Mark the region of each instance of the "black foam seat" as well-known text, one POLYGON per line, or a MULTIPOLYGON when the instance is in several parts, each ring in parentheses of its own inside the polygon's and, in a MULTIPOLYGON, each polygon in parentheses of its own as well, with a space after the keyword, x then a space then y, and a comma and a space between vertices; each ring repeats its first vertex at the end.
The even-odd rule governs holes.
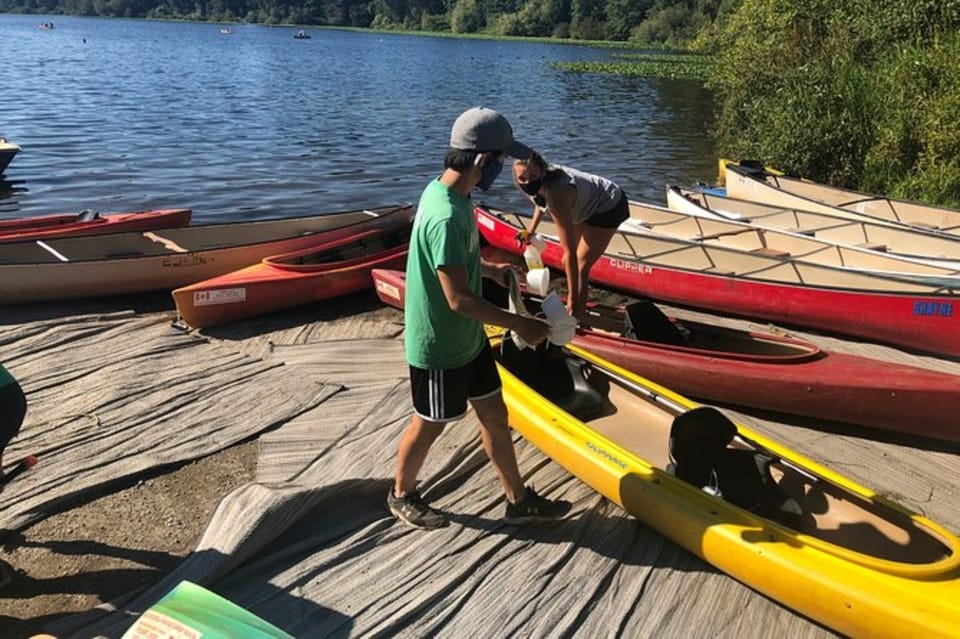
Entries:
POLYGON ((715 408, 708 406, 700 406, 676 416, 671 426, 669 442, 670 456, 674 463, 673 473, 679 478, 698 487, 709 486, 718 461, 726 448, 736 434, 736 427, 725 415, 715 408))
POLYGON ((501 361, 504 366, 535 391, 567 412, 585 421, 601 412, 606 405, 609 382, 602 376, 593 374, 593 370, 589 363, 568 353, 558 346, 548 344, 535 348, 519 349, 508 334, 501 343, 501 361))
POLYGON ((709 406, 701 406, 678 415, 672 424, 669 443, 673 474, 699 488, 710 487, 718 491, 725 500, 751 511, 768 517, 799 514, 800 508, 798 503, 781 492, 771 472, 771 465, 778 460, 762 450, 727 448, 737 433, 736 427, 721 411, 709 406))

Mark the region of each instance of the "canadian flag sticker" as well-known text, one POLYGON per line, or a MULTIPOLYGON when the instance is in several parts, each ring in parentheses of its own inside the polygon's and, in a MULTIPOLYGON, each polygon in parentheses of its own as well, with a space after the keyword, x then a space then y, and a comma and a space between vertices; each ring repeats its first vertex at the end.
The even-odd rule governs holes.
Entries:
POLYGON ((246 288, 232 288, 230 289, 218 289, 194 292, 193 301, 195 306, 202 306, 237 303, 246 301, 246 288))

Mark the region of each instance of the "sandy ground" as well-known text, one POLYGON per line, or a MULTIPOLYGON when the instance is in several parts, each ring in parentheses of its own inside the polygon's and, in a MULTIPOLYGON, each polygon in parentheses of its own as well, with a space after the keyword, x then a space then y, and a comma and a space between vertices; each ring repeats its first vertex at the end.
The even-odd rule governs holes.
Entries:
MULTIPOLYGON (((259 443, 254 439, 188 463, 155 470, 133 481, 110 486, 94 499, 74 505, 16 533, 0 530, 0 639, 27 638, 42 632, 45 624, 117 599, 158 581, 194 549, 223 497, 255 479, 259 443)), ((317 304, 268 315, 252 323, 252 336, 269 328, 295 326, 345 317, 402 320, 402 312, 383 306, 373 292, 342 298, 337 306, 317 304)), ((130 308, 140 313, 174 312, 169 296, 160 293, 107 299, 103 311, 130 308)), ((246 337, 242 325, 237 335, 231 329, 226 332, 242 346, 246 337)), ((50 316, 63 315, 57 304, 50 304, 50 316)), ((77 313, 91 311, 82 303, 78 303, 77 313)))
POLYGON ((1 557, 15 572, 13 581, 0 589, 0 637, 7 639, 27 637, 40 632, 45 623, 95 606, 154 582, 175 566, 194 548, 212 513, 224 495, 254 478, 258 444, 254 441, 238 445, 192 463, 164 470, 91 501, 50 517, 7 539, 1 557))

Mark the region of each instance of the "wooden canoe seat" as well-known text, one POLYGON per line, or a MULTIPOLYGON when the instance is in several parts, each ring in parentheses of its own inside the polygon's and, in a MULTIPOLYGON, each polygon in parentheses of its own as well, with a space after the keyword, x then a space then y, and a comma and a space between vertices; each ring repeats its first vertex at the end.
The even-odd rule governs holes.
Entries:
POLYGON ((887 245, 883 243, 873 242, 866 242, 855 245, 858 247, 876 251, 885 252, 889 250, 887 245))
POLYGON ((806 236, 813 237, 817 234, 815 230, 797 227, 793 227, 791 228, 785 228, 785 232, 797 234, 801 234, 806 236))
POLYGON ((144 232, 143 237, 152 241, 160 244, 169 250, 176 253, 185 253, 189 251, 182 247, 172 240, 159 235, 153 232, 144 232))
POLYGON ((784 251, 777 249, 769 247, 762 247, 755 249, 753 249, 749 252, 751 253, 764 256, 775 257, 789 257, 790 255, 789 251, 784 251))

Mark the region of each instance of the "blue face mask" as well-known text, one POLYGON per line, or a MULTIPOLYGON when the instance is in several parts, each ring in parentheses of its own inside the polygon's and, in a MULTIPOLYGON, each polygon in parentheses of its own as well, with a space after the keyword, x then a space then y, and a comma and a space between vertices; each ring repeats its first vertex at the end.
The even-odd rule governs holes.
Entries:
POLYGON ((499 161, 496 157, 492 157, 490 161, 482 169, 482 173, 481 178, 477 186, 480 190, 485 191, 490 188, 500 174, 503 168, 503 163, 499 161))

